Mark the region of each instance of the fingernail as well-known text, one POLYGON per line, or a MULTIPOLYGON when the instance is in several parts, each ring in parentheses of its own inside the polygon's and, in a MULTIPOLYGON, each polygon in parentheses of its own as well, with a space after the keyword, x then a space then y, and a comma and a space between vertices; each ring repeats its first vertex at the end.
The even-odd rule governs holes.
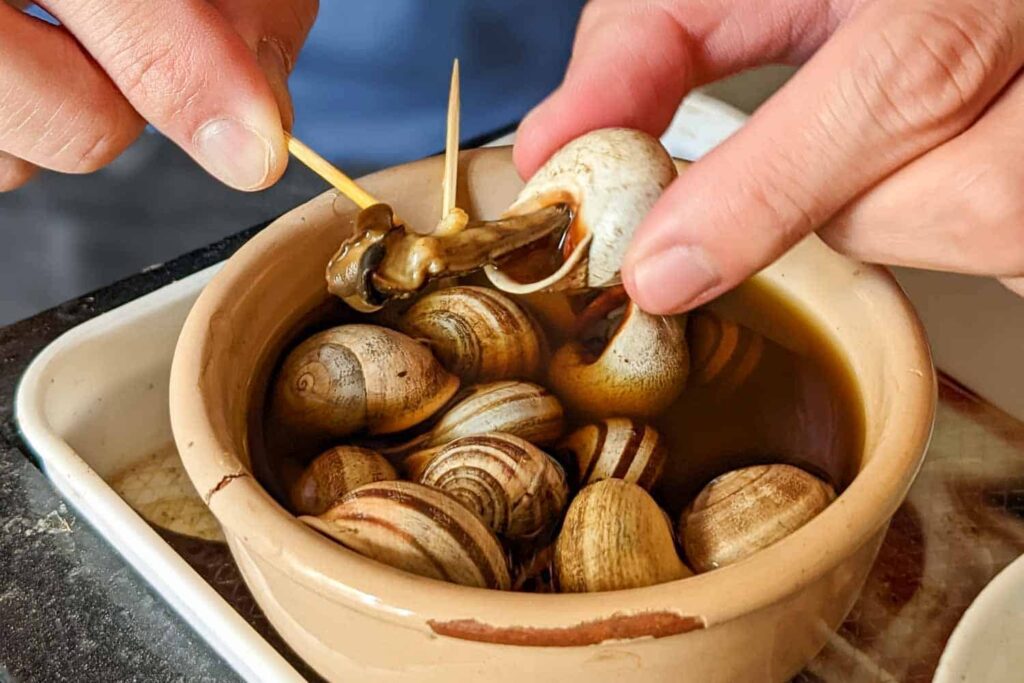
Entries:
POLYGON ((276 41, 269 39, 262 39, 257 48, 257 59, 260 67, 266 76, 278 105, 283 127, 289 131, 293 128, 294 114, 292 101, 287 83, 290 69, 282 48, 276 41))
POLYGON ((720 283, 721 278, 712 260, 701 247, 678 245, 646 256, 635 265, 629 284, 640 305, 650 313, 662 314, 682 312, 720 283))
POLYGON ((234 119, 224 118, 207 122, 195 133, 194 142, 197 155, 206 168, 225 183, 241 190, 251 190, 259 188, 267 181, 272 165, 274 152, 267 139, 248 126, 234 119))

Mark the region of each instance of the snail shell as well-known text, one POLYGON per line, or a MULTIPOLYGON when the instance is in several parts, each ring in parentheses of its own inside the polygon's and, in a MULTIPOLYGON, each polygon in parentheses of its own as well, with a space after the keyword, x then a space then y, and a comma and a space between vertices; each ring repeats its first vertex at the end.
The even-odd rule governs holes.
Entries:
POLYGON ((459 500, 475 513, 498 535, 511 539, 533 538, 551 529, 559 519, 568 499, 568 488, 561 467, 545 453, 523 439, 508 434, 496 433, 461 438, 445 446, 432 458, 420 477, 420 483, 445 491, 459 500))
POLYGON ((467 384, 505 379, 527 379, 536 376, 541 364, 545 343, 538 325, 523 308, 506 296, 495 290, 472 286, 457 286, 428 294, 415 303, 402 318, 400 329, 413 338, 426 340, 443 365, 467 384))
POLYGON ((596 355, 581 341, 571 341, 557 350, 550 363, 549 386, 569 410, 589 419, 623 416, 652 420, 670 406, 685 388, 689 369, 689 360, 683 320, 679 317, 655 316, 645 313, 630 301, 618 329, 611 336, 603 350, 596 355))
POLYGON ((511 583, 505 552, 492 532, 469 509, 443 492, 410 482, 384 481, 362 486, 349 493, 319 517, 306 516, 299 519, 354 551, 385 564, 419 575, 469 586, 508 590, 511 583))
POLYGON ((832 487, 797 467, 781 464, 748 467, 728 472, 715 479, 704 488, 682 516, 680 534, 687 557, 696 571, 702 572, 732 564, 787 536, 825 509, 835 497, 832 487))
POLYGON ((397 474, 391 464, 377 452, 356 446, 337 446, 319 455, 303 472, 291 489, 291 499, 293 507, 299 514, 318 515, 324 512, 337 500, 355 488, 373 482, 398 479, 397 474))
POLYGON ((287 356, 275 385, 273 409, 276 416, 291 427, 340 438, 364 429, 373 434, 393 433, 414 426, 440 409, 458 389, 459 379, 445 370, 425 346, 398 332, 373 325, 353 324, 332 328, 314 335, 300 344, 287 356))
POLYGON ((606 479, 590 485, 580 491, 570 505, 555 545, 555 567, 560 589, 565 592, 597 592, 641 587, 683 578, 692 574, 677 556, 670 521, 651 496, 637 485, 618 479, 606 479))
POLYGON ((571 434, 563 441, 562 447, 574 453, 580 485, 585 486, 604 479, 615 478, 639 485, 646 490, 650 490, 660 477, 667 455, 667 449, 661 436, 655 429, 636 420, 625 418, 610 418, 597 423, 582 427, 571 434))
POLYGON ((520 294, 549 289, 577 289, 606 287, 619 282, 619 269, 634 232, 664 190, 677 175, 676 167, 668 153, 657 139, 641 131, 618 128, 607 128, 588 133, 572 141, 559 150, 535 173, 505 214, 516 215, 531 213, 543 207, 558 203, 568 204, 574 211, 566 242, 566 258, 556 272, 535 282, 519 282, 495 266, 486 266, 485 271, 492 284, 503 291, 520 294))
POLYGON ((402 445, 381 451, 394 459, 412 451, 442 446, 461 437, 497 432, 508 433, 536 444, 552 443, 563 435, 565 426, 564 410, 556 397, 543 387, 532 383, 515 381, 499 381, 473 387, 468 394, 445 413, 430 431, 402 445))
POLYGON ((710 384, 714 381, 726 391, 730 391, 740 386, 757 367, 764 351, 764 338, 752 330, 705 310, 698 310, 688 315, 687 334, 691 359, 691 382, 697 386, 710 384))

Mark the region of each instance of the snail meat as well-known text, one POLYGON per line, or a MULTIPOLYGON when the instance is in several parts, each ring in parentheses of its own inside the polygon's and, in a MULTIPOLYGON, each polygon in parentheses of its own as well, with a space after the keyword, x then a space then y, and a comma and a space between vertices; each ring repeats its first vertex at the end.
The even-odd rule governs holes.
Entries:
POLYGON ((637 485, 618 479, 606 479, 590 485, 580 491, 570 505, 555 545, 555 566, 560 589, 565 592, 598 592, 641 587, 683 578, 692 574, 676 553, 670 521, 651 496, 637 485))
POLYGON ((461 438, 445 446, 432 458, 420 477, 420 483, 445 491, 459 500, 475 513, 498 535, 510 539, 525 539, 540 536, 558 522, 568 497, 568 488, 562 468, 548 455, 525 440, 508 434, 495 433, 461 438))
POLYGON ((511 584, 506 554, 489 528, 467 508, 446 493, 410 482, 382 481, 357 488, 320 516, 303 516, 301 520, 356 552, 393 567, 418 575, 469 586, 508 590, 511 584))
POLYGON ((801 469, 785 464, 750 466, 723 474, 708 484, 683 514, 680 525, 680 537, 688 559, 696 571, 703 572, 735 563, 789 535, 826 508, 836 496, 832 487, 801 469))
POLYGON ((364 430, 372 434, 394 433, 412 427, 434 414, 455 394, 459 386, 459 379, 447 372, 425 346, 398 332, 374 325, 352 324, 332 328, 314 335, 297 346, 285 359, 274 388, 272 409, 282 422, 294 428, 339 438, 364 430))

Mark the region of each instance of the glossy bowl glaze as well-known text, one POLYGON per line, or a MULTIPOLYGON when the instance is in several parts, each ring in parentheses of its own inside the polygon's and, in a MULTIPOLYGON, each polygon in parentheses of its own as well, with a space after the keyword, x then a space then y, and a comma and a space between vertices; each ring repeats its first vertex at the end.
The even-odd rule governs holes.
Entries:
MULTIPOLYGON (((784 681, 817 653, 851 608, 871 566, 890 519, 907 492, 924 456, 935 409, 935 378, 926 339, 912 308, 888 271, 840 257, 813 236, 757 277, 800 307, 832 339, 855 375, 865 411, 865 445, 855 478, 833 505, 789 537, 737 564, 696 577, 640 589, 600 594, 521 594, 467 588, 410 575, 359 556, 307 527, 274 500, 250 473, 249 417, 272 365, 301 318, 327 300, 323 267, 348 230, 354 207, 332 191, 283 216, 236 253, 202 293, 183 328, 174 359, 170 391, 173 431, 186 469, 219 522, 248 585, 273 625, 302 658, 331 680, 502 681, 585 679, 589 681, 784 681)), ((434 158, 386 170, 364 179, 367 190, 388 201, 410 225, 431 225, 439 213, 442 160, 434 158)), ((459 203, 477 217, 496 217, 522 187, 506 147, 463 153, 459 203)))

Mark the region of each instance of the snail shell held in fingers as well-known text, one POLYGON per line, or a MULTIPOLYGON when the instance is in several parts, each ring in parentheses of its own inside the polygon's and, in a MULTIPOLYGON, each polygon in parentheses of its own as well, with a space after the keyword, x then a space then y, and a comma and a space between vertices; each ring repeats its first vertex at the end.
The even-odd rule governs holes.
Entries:
POLYGON ((555 204, 566 204, 573 210, 573 218, 564 245, 565 260, 555 273, 532 282, 520 282, 501 270, 501 265, 486 266, 485 272, 494 285, 504 291, 521 294, 548 289, 580 289, 605 287, 619 283, 619 268, 634 231, 677 173, 671 157, 657 139, 640 131, 620 128, 608 128, 587 133, 562 147, 530 179, 506 214, 510 216, 533 213, 541 208, 555 204))
POLYGON ((383 481, 362 486, 349 493, 322 515, 302 517, 302 521, 362 555, 399 569, 423 576, 470 586, 508 590, 511 584, 506 555, 493 533, 467 508, 446 493, 413 483, 398 481, 383 481))
POLYGON ((392 433, 409 428, 429 417, 445 404, 458 389, 459 379, 445 370, 425 346, 398 332, 373 325, 353 324, 332 328, 314 335, 297 346, 286 358, 275 384, 272 409, 276 417, 292 427, 339 438, 364 430, 372 434, 392 433))
POLYGON ((764 349, 764 338, 752 330, 705 310, 697 310, 688 315, 687 332, 691 361, 691 382, 698 386, 716 383, 729 392, 741 385, 756 368, 761 359, 764 349))
POLYGON ((413 338, 425 340, 444 366, 466 384, 506 379, 528 379, 537 375, 544 353, 544 340, 538 325, 522 307, 500 292, 476 286, 458 286, 425 295, 406 312, 400 323, 401 330, 413 338))
POLYGON ((300 514, 317 515, 322 513, 348 492, 365 484, 398 478, 394 468, 384 457, 375 451, 355 446, 339 446, 322 453, 306 469, 292 487, 291 498, 294 509, 300 514))
POLYGON ((708 484, 683 514, 680 527, 681 540, 691 564, 699 573, 734 563, 779 540, 796 530, 823 510, 836 496, 831 486, 802 470, 789 465, 777 464, 748 467, 723 474, 708 484))
POLYGON ((575 458, 580 485, 585 486, 604 479, 615 478, 639 485, 649 491, 656 483, 662 471, 667 454, 667 449, 660 435, 655 429, 636 420, 625 418, 610 418, 597 423, 584 426, 569 435, 562 443, 563 448, 572 452, 575 458))
POLYGON ((497 432, 512 434, 532 443, 541 445, 556 441, 564 433, 564 411, 558 399, 542 386, 526 382, 512 381, 500 381, 475 386, 442 416, 430 431, 400 446, 381 450, 388 458, 399 459, 406 453, 443 445, 462 437, 497 432))
POLYGON ((571 341, 557 350, 550 363, 549 386, 569 410, 589 419, 623 416, 649 420, 659 415, 675 401, 685 388, 689 369, 689 361, 683 321, 678 317, 654 316, 646 313, 630 302, 617 329, 600 351, 594 352, 582 341, 571 341))
POLYGON ((580 491, 570 505, 555 545, 555 566, 560 589, 564 592, 597 592, 641 587, 683 578, 692 574, 676 553, 670 521, 650 495, 637 485, 617 479, 606 479, 590 485, 580 491))
POLYGON ((547 531, 558 522, 568 497, 568 488, 561 467, 549 456, 525 440, 508 434, 496 433, 459 439, 444 447, 432 458, 420 477, 420 483, 445 491, 459 500, 475 513, 498 535, 511 539, 533 538, 547 531))

